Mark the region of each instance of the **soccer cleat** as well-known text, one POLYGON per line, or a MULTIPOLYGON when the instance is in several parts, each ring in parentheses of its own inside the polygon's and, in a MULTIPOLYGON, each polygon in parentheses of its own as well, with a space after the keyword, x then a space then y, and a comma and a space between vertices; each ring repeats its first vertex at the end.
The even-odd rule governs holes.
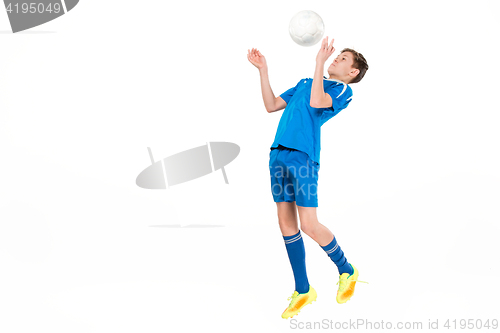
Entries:
POLYGON ((309 291, 306 293, 300 294, 296 291, 294 291, 293 295, 287 299, 289 300, 292 299, 288 307, 282 314, 282 318, 286 319, 290 318, 299 313, 302 308, 316 300, 317 294, 314 288, 311 285, 309 291))
POLYGON ((367 282, 357 280, 359 273, 357 269, 352 265, 350 264, 353 269, 353 274, 349 275, 348 273, 344 273, 340 275, 339 280, 337 283, 339 286, 336 299, 339 304, 342 304, 348 301, 353 295, 355 287, 356 282, 369 283, 367 282))

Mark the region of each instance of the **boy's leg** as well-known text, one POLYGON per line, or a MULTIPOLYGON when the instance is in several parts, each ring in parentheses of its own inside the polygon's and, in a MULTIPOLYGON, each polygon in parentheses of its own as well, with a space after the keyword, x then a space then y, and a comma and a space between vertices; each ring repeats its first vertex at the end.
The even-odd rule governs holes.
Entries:
POLYGON ((330 230, 319 222, 317 218, 316 207, 307 207, 297 206, 300 218, 301 230, 318 243, 328 255, 338 268, 340 274, 346 273, 351 274, 354 272, 352 266, 347 261, 342 250, 338 244, 336 239, 330 230))
POLYGON ((300 294, 309 292, 309 283, 307 277, 305 261, 305 249, 301 233, 298 227, 298 222, 295 202, 277 202, 279 224, 284 240, 288 255, 292 268, 295 280, 295 290, 300 294))
POLYGON ((283 236, 288 236, 295 235, 299 231, 298 226, 297 208, 295 202, 277 202, 277 209, 279 224, 280 229, 283 236))
POLYGON ((286 169, 286 161, 290 151, 284 150, 276 149, 270 151, 270 159, 269 163, 273 198, 277 205, 278 216, 279 224, 293 272, 295 280, 295 290, 300 294, 307 293, 309 289, 309 283, 307 278, 305 262, 305 250, 302 237, 298 227, 297 209, 295 202, 295 197, 293 185, 287 176, 286 169))
POLYGON ((295 280, 295 290, 293 294, 289 299, 290 303, 281 316, 286 319, 297 315, 303 307, 315 301, 317 296, 316 291, 310 286, 307 278, 305 260, 305 250, 301 233, 298 227, 298 223, 295 202, 277 202, 279 221, 289 258, 292 268, 295 280))
POLYGON ((300 219, 301 229, 318 243, 336 265, 340 274, 338 283, 339 287, 336 298, 337 302, 341 304, 346 302, 352 297, 359 274, 358 270, 348 262, 344 255, 344 254, 330 230, 317 221, 316 211, 316 207, 309 207, 297 206, 300 219))
POLYGON ((307 207, 297 206, 298 211, 300 219, 301 230, 309 236, 314 240, 321 246, 325 246, 329 244, 332 240, 334 236, 330 230, 319 222, 317 216, 317 207, 307 207))

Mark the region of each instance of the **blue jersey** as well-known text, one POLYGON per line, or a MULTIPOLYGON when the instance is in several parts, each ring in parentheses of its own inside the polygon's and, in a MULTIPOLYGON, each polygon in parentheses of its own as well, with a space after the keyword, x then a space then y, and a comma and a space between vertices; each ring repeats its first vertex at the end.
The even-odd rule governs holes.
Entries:
POLYGON ((295 87, 288 90, 279 96, 287 103, 280 120, 274 141, 271 147, 278 147, 280 144, 286 147, 296 149, 307 153, 312 160, 320 164, 321 134, 321 126, 327 121, 349 105, 352 97, 352 89, 348 84, 337 80, 324 78, 323 82, 324 86, 324 91, 330 95, 332 99, 332 107, 326 108, 314 108, 310 106, 310 98, 313 79, 307 78, 300 81, 295 87))

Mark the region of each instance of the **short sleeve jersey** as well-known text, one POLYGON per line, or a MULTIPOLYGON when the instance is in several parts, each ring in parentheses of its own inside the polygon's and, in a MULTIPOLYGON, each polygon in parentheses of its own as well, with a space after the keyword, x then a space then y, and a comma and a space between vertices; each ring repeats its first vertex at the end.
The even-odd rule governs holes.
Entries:
POLYGON ((352 88, 347 84, 339 80, 323 78, 324 92, 331 96, 332 100, 332 106, 328 108, 315 108, 310 106, 310 97, 313 79, 307 78, 301 80, 296 86, 279 95, 287 104, 281 117, 272 147, 278 147, 280 144, 286 147, 296 149, 307 153, 312 160, 320 164, 321 136, 321 126, 326 122, 348 106, 352 98, 352 88))

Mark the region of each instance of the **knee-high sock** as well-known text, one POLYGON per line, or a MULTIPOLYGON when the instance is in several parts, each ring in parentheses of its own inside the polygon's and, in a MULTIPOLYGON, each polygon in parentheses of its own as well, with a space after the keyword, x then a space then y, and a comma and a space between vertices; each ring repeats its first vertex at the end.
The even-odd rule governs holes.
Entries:
POLYGON ((300 231, 296 234, 291 236, 283 236, 295 279, 295 290, 299 293, 307 293, 309 290, 309 283, 307 278, 305 260, 305 249, 302 237, 300 231))
POLYGON ((353 274, 354 272, 351 266, 348 262, 336 240, 335 236, 329 245, 321 246, 326 253, 327 253, 330 258, 336 265, 338 269, 340 275, 344 273, 353 274))

